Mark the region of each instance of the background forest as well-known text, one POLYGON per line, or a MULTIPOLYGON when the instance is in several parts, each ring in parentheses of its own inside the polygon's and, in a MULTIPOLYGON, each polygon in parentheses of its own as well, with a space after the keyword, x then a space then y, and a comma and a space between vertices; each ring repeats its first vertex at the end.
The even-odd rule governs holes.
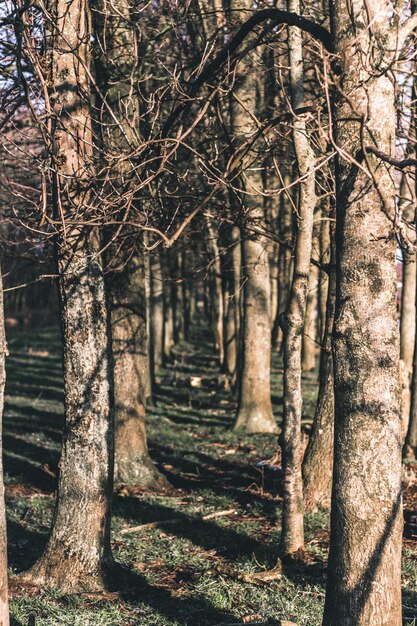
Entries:
POLYGON ((4 0, 0 4, 0 233, 2 276, 0 283, 0 407, 4 468, 0 465, 0 625, 283 626, 398 626, 417 623, 417 513, 416 150, 417 141, 416 48, 417 7, 413 0, 287 0, 4 0))

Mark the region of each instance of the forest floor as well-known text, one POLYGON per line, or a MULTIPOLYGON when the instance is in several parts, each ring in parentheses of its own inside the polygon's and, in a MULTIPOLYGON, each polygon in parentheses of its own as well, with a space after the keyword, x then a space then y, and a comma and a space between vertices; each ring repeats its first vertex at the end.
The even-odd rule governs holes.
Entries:
MULTIPOLYGON (((175 488, 169 495, 158 495, 116 484, 112 540, 115 558, 137 573, 137 587, 124 594, 62 596, 59 591, 41 591, 28 597, 13 589, 12 626, 60 626, 239 626, 245 624, 272 626, 281 619, 295 622, 300 626, 320 626, 323 607, 328 533, 328 515, 321 513, 306 516, 306 554, 273 579, 253 581, 249 575, 272 569, 277 563, 280 531, 280 494, 279 472, 258 465, 260 461, 273 460, 276 454, 276 440, 269 435, 249 436, 230 432, 236 407, 231 392, 225 389, 204 331, 200 330, 191 341, 176 348, 171 363, 161 372, 155 406, 147 413, 150 455, 175 488), (190 387, 190 376, 201 378, 201 387, 190 387)), ((16 573, 29 567, 44 549, 52 516, 63 414, 63 399, 59 331, 47 329, 10 337, 4 442, 10 571, 16 573)), ((412 512, 417 510, 417 466, 408 466, 405 472, 408 537, 404 542, 404 611, 407 625, 417 624, 417 542, 413 538, 412 512)), ((306 422, 312 417, 317 389, 317 372, 304 377, 304 411, 306 422)), ((282 414, 282 371, 278 357, 273 368, 273 402, 278 421, 282 414)))

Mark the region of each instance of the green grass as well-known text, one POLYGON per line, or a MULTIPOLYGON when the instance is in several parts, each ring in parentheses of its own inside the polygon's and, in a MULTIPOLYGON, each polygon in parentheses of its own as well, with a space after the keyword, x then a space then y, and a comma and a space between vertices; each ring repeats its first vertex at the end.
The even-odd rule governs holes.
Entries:
MULTIPOLYGON (((198 333, 193 341, 177 349, 172 362, 162 373, 156 406, 148 410, 149 447, 153 459, 176 488, 170 496, 142 493, 136 489, 117 489, 114 500, 113 548, 116 559, 137 573, 137 587, 125 597, 101 596, 63 596, 58 592, 45 592, 29 597, 17 593, 12 601, 12 624, 26 626, 30 615, 36 616, 36 626, 111 626, 222 626, 254 622, 272 626, 279 619, 293 621, 302 626, 320 626, 323 607, 328 518, 325 514, 309 515, 306 520, 307 558, 305 562, 286 568, 280 580, 263 587, 241 581, 239 575, 271 568, 277 561, 280 529, 280 508, 279 485, 254 467, 257 461, 273 457, 276 452, 276 439, 270 436, 247 436, 230 432, 235 410, 233 395, 213 383, 218 374, 215 358, 198 333), (190 374, 203 376, 214 384, 190 393, 187 381, 190 374), (131 534, 121 533, 124 528, 157 521, 156 525, 131 534), (201 516, 234 508, 235 513, 203 520, 201 516)), ((30 566, 44 548, 52 515, 63 413, 59 332, 53 328, 27 334, 16 335, 9 340, 8 375, 4 441, 11 572, 19 572, 30 566)), ((417 580, 416 554, 409 541, 404 560, 405 604, 414 605, 417 580)), ((317 386, 314 372, 304 379, 305 418, 312 418, 317 386)), ((274 360, 273 397, 277 419, 281 418, 282 390, 279 358, 274 360)))

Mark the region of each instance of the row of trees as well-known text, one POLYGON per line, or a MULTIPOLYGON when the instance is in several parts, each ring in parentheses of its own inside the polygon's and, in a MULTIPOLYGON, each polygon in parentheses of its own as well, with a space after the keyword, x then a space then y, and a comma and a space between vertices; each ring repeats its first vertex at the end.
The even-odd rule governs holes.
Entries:
MULTIPOLYGON (((160 488, 168 486, 148 457, 144 420, 145 408, 160 367, 177 340, 186 335, 196 307, 205 302, 221 367, 237 394, 236 429, 276 433, 270 390, 271 350, 282 350, 284 362, 284 418, 280 438, 284 476, 281 551, 291 557, 304 547, 303 509, 329 505, 334 451, 331 540, 324 626, 401 625, 401 451, 410 409, 409 391, 413 375, 409 330, 415 326, 415 306, 409 306, 411 322, 402 323, 403 390, 401 394, 397 290, 397 256, 400 245, 406 259, 413 261, 414 147, 413 34, 417 18, 407 5, 388 5, 381 0, 333 0, 330 7, 313 3, 303 7, 295 0, 283 8, 245 0, 176 3, 162 0, 144 5, 132 0, 53 0, 31 3, 15 0, 2 9, 2 70, 4 193, 2 234, 5 248, 16 258, 8 282, 21 283, 18 273, 27 258, 40 257, 46 268, 53 248, 57 267, 44 273, 58 278, 63 344, 65 395, 65 422, 56 508, 47 549, 23 581, 68 591, 114 587, 121 578, 109 548, 113 479, 160 488), (301 430, 302 405, 301 374, 314 363, 321 345, 319 397, 310 441, 305 456, 301 430), (197 278, 204 273, 204 290, 197 278)), ((406 451, 415 453, 417 402, 413 393, 406 451)), ((404 303, 415 285, 415 262, 405 264, 404 303)), ((3 622, 7 624, 6 560, 2 550, 3 622)))

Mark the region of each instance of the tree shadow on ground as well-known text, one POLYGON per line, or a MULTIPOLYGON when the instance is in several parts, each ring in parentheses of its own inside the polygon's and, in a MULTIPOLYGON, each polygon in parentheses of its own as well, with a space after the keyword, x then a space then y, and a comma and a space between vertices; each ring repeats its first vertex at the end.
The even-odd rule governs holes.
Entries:
POLYGON ((8 545, 8 562, 10 567, 14 570, 19 573, 28 569, 32 566, 41 555, 45 549, 49 534, 49 529, 43 533, 30 529, 22 523, 18 523, 8 518, 7 521, 8 545))
MULTIPOLYGON (((145 577, 135 573, 131 578, 132 585, 131 589, 122 593, 123 600, 129 604, 137 605, 138 601, 150 607, 162 616, 185 626, 208 626, 236 624, 238 618, 233 613, 226 609, 219 609, 200 594, 181 594, 181 582, 173 589, 157 587, 147 582, 145 577)), ((204 573, 195 572, 196 577, 204 573)))
POLYGON ((159 503, 151 503, 132 497, 124 497, 116 496, 114 503, 114 512, 125 519, 131 520, 132 525, 145 524, 157 521, 160 529, 182 538, 187 539, 205 550, 211 550, 215 549, 218 554, 230 559, 235 558, 239 555, 249 556, 256 554, 258 558, 264 559, 271 556, 272 546, 261 542, 257 539, 228 527, 220 526, 214 521, 198 519, 188 514, 159 503))
POLYGON ((414 626, 417 624, 417 592, 406 589, 402 593, 403 613, 403 625, 414 626))
POLYGON ((159 445, 152 441, 151 454, 161 471, 175 488, 190 491, 209 488, 214 493, 218 495, 226 495, 233 498, 238 504, 245 505, 252 502, 260 503, 268 512, 277 510, 279 502, 271 499, 270 495, 277 496, 281 490, 281 480, 269 475, 255 467, 255 463, 249 463, 238 460, 232 461, 222 458, 217 458, 201 452, 191 451, 176 451, 167 446, 159 445), (172 470, 166 469, 172 466, 172 470))
MULTIPOLYGON (((156 523, 158 529, 176 537, 188 540, 198 547, 222 557, 230 562, 230 566, 237 566, 236 572, 240 573, 236 561, 243 557, 249 559, 253 558, 271 568, 275 566, 280 555, 279 542, 268 540, 261 540, 243 530, 238 530, 232 526, 220 526, 213 520, 205 520, 158 503, 151 503, 131 497, 115 497, 114 513, 124 518, 131 521, 131 527, 143 524, 156 523)), ((283 563, 284 576, 294 584, 304 587, 306 583, 325 585, 326 562, 320 558, 311 562, 295 561, 290 560, 283 563)), ((246 531, 253 533, 253 529, 247 528, 246 531)))

